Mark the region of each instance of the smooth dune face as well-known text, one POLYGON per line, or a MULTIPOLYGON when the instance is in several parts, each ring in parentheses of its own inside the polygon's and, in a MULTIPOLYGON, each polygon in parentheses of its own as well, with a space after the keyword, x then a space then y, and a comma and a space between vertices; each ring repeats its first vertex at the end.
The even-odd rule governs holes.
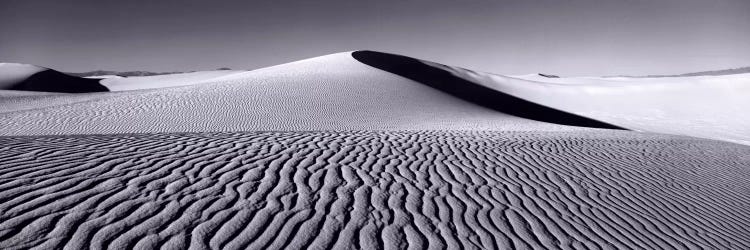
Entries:
POLYGON ((365 65, 353 59, 350 53, 340 53, 263 69, 216 78, 212 82, 182 87, 132 91, 70 95, 64 97, 14 98, 0 115, 0 135, 82 134, 171 132, 284 130, 398 130, 447 129, 474 130, 581 130, 582 128, 561 126, 533 121, 501 113, 455 97, 420 83, 365 65), (32 109, 25 108, 42 102, 44 108, 32 109))
POLYGON ((580 133, 542 132, 478 132, 414 131, 410 132, 274 132, 13 137, 0 137, 0 248, 78 249, 87 248, 265 249, 308 248, 318 249, 385 248, 551 249, 750 249, 748 181, 750 177, 750 147, 722 142, 672 136, 657 136, 632 132, 580 133))
POLYGON ((449 71, 431 65, 420 60, 403 56, 373 51, 356 51, 351 54, 355 59, 363 63, 374 67, 406 78, 436 89, 459 98, 497 111, 504 114, 530 119, 537 121, 566 125, 584 127, 614 129, 621 129, 620 127, 532 102, 484 86, 455 75, 449 71))
POLYGON ((130 90, 151 89, 184 86, 197 84, 214 81, 218 78, 240 73, 246 71, 230 70, 217 70, 215 71, 205 71, 186 73, 171 74, 150 76, 113 77, 107 77, 100 82, 105 86, 111 91, 121 91, 130 90))
POLYGON ((611 78, 591 77, 551 78, 533 75, 510 77, 477 72, 459 68, 436 64, 430 64, 450 71, 455 74, 493 89, 544 105, 633 130, 661 133, 684 135, 735 142, 750 145, 750 112, 745 111, 750 105, 750 74, 743 74, 712 76, 641 78, 615 77, 611 78))

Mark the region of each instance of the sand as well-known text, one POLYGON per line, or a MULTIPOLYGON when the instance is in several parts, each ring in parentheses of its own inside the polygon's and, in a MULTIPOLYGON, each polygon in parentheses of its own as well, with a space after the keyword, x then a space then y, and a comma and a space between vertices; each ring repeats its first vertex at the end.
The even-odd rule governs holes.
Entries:
POLYGON ((750 74, 737 74, 712 76, 671 77, 649 78, 619 77, 587 77, 549 78, 537 75, 505 76, 472 71, 455 67, 450 67, 432 63, 431 65, 448 70, 457 75, 496 90, 547 106, 629 129, 633 130, 660 133, 684 135, 735 142, 750 145, 750 113, 745 110, 750 104, 750 74))
POLYGON ((111 91, 139 90, 140 89, 154 89, 191 85, 214 81, 218 78, 246 71, 232 70, 216 70, 214 71, 203 71, 187 73, 168 74, 164 75, 144 76, 118 77, 107 77, 100 81, 102 85, 106 86, 111 91))
POLYGON ((107 133, 198 132, 234 131, 253 131, 368 130, 510 130, 519 131, 540 130, 545 131, 582 130, 578 127, 542 123, 501 113, 461 99, 428 86, 363 64, 352 58, 351 53, 340 53, 242 73, 236 73, 217 78, 210 82, 178 87, 86 94, 82 95, 48 96, 41 98, 14 98, 0 115, 0 135, 102 134, 107 133), (27 109, 34 105, 43 105, 42 109, 27 109))
POLYGON ((271 132, 10 137, 0 138, 0 195, 0 248, 35 247, 39 249, 122 248, 227 249, 372 248, 567 249, 582 248, 597 249, 746 249, 750 247, 750 219, 745 216, 749 208, 750 147, 716 141, 635 133, 487 132, 428 131, 390 132, 271 132))
MULTIPOLYGON (((109 85, 111 92, 74 94, 0 90, 0 249, 145 249, 158 248, 181 249, 398 249, 403 248, 508 249, 750 249, 750 217, 750 146, 702 138, 685 128, 672 135, 603 127, 610 123, 630 128, 630 123, 594 116, 560 100, 535 108, 556 93, 563 99, 571 96, 598 100, 591 87, 613 91, 620 87, 581 82, 582 90, 562 91, 573 82, 545 83, 531 77, 500 77, 432 63, 426 64, 508 95, 492 95, 509 99, 490 103, 460 94, 466 89, 442 87, 361 63, 345 52, 252 71, 195 73, 135 78, 131 84, 109 85), (517 113, 527 108, 541 110, 550 116, 517 113), (533 90, 548 88, 550 92, 533 95, 533 90)), ((466 83, 452 78, 443 85, 466 83)), ((726 128, 746 137, 745 130, 726 128)), ((622 108, 607 114, 636 111, 622 108)), ((732 141, 719 132, 719 139, 732 141)))
POLYGON ((26 79, 36 73, 43 71, 48 69, 41 67, 27 64, 11 63, 0 63, 0 82, 0 90, 7 89, 16 84, 26 79))
POLYGON ((0 63, 0 91, 11 90, 23 91, 42 92, 75 93, 103 92, 110 91, 104 86, 99 83, 99 79, 82 78, 69 75, 50 69, 45 68, 32 65, 11 63, 0 63))

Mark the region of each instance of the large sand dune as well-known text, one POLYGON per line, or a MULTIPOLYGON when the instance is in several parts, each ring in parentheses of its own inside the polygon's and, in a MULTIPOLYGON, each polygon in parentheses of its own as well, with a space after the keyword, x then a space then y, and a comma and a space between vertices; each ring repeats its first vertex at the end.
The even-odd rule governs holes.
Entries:
POLYGON ((340 53, 243 73, 234 73, 199 84, 180 87, 78 95, 8 98, 3 101, 7 108, 0 116, 0 135, 88 134, 117 133, 283 130, 401 130, 418 129, 523 130, 580 130, 581 128, 542 123, 502 113, 456 97, 426 85, 363 64, 352 58, 351 53, 340 53), (42 105, 37 109, 27 109, 34 105, 42 105))
POLYGON ((0 90, 0 249, 147 249, 152 248, 191 249, 328 249, 418 248, 487 249, 750 249, 750 146, 698 137, 745 143, 750 133, 743 126, 745 114, 692 114, 700 104, 662 104, 660 100, 687 100, 675 94, 690 93, 695 100, 699 89, 712 96, 735 89, 716 105, 743 104, 743 76, 720 76, 719 90, 691 77, 684 91, 674 82, 655 85, 602 82, 604 78, 576 81, 570 78, 504 77, 373 51, 335 54, 252 71, 219 71, 144 77, 95 80, 112 92, 73 94, 7 90, 0 90), (684 124, 692 117, 710 117, 715 120, 671 129, 668 118, 684 124), (661 109, 663 116, 649 116, 648 106, 661 109))

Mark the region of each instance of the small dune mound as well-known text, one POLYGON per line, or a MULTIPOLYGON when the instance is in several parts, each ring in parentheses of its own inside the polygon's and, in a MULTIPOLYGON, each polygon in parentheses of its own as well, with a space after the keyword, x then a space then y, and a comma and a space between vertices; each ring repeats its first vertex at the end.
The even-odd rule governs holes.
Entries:
POLYGON ((0 89, 11 90, 50 92, 75 93, 104 92, 109 90, 99 83, 99 79, 91 79, 72 76, 53 70, 33 65, 10 63, 0 63, 0 89))
POLYGON ((550 74, 538 73, 539 76, 547 78, 560 78, 559 76, 550 74))
POLYGON ((404 56, 379 52, 362 50, 353 52, 352 56, 357 60, 365 64, 412 80, 432 87, 467 101, 477 104, 511 115, 533 120, 564 125, 598 128, 621 129, 620 127, 545 106, 486 87, 458 76, 448 71, 424 62, 420 60, 404 56))
POLYGON ((37 73, 49 69, 33 65, 14 63, 0 63, 0 90, 6 89, 10 89, 12 87, 28 78, 32 75, 37 73))

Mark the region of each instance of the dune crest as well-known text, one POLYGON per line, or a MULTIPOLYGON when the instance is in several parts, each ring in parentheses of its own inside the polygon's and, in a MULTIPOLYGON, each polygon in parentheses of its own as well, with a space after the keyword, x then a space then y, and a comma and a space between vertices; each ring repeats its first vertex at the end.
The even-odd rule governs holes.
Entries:
POLYGON ((0 90, 11 90, 30 91, 45 92, 78 93, 104 92, 109 90, 100 84, 98 79, 91 79, 72 76, 53 70, 37 66, 11 63, 0 63, 0 90))
POLYGON ((351 54, 358 61, 382 70, 396 74, 440 90, 463 99, 498 111, 507 114, 534 120, 565 125, 612 129, 623 129, 616 126, 535 103, 484 86, 454 75, 449 71, 444 70, 419 60, 403 56, 373 51, 356 51, 351 54))
POLYGON ((347 52, 318 57, 262 69, 225 75, 199 84, 169 88, 146 89, 103 93, 91 93, 67 96, 63 99, 53 96, 7 99, 6 112, 0 113, 0 135, 16 135, 134 133, 236 131, 261 131, 276 130, 291 131, 328 130, 521 130, 565 131, 585 129, 580 127, 564 126, 534 121, 499 112, 448 94, 427 85, 365 65, 356 60, 347 52), (45 104, 44 109, 26 109, 27 106, 45 104))
POLYGON ((49 69, 29 64, 11 63, 0 63, 0 90, 9 89, 34 74, 49 69))

